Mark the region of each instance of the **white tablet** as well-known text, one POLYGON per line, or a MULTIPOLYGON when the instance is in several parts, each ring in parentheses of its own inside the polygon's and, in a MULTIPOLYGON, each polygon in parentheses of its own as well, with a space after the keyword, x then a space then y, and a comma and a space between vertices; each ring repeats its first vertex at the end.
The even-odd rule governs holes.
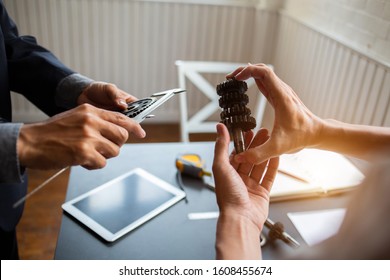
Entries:
POLYGON ((110 243, 149 220, 179 201, 185 197, 185 193, 179 189, 158 178, 142 169, 137 168, 98 187, 63 204, 62 206, 63 210, 70 214, 95 232, 110 243))

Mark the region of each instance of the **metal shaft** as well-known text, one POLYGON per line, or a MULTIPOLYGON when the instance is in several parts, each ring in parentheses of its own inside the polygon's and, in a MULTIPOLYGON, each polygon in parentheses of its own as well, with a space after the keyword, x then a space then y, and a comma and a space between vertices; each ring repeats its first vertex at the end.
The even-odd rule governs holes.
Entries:
POLYGON ((233 136, 234 145, 236 154, 238 154, 244 151, 245 151, 245 144, 242 129, 240 128, 233 128, 232 134, 233 136))

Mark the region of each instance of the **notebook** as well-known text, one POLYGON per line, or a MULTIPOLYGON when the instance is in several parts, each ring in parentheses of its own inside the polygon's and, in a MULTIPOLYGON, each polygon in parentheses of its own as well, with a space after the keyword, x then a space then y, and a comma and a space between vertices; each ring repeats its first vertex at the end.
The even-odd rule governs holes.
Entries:
POLYGON ((285 154, 280 157, 279 170, 271 191, 271 202, 289 199, 333 194, 347 191, 353 189, 361 183, 364 178, 363 174, 352 162, 342 155, 333 152, 315 149, 304 149, 297 153, 293 154, 285 154))

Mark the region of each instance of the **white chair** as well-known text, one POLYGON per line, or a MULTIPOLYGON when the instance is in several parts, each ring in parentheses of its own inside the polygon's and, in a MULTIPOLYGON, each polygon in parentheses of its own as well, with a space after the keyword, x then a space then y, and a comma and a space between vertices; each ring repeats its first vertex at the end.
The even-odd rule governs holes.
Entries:
MULTIPOLYGON (((188 113, 188 105, 189 107, 187 96, 191 94, 191 91, 180 95, 180 112, 181 142, 189 142, 189 133, 212 133, 216 132, 215 126, 219 121, 210 121, 208 120, 216 111, 221 110, 218 103, 219 97, 216 92, 216 85, 211 85, 210 83, 202 74, 210 73, 217 74, 221 74, 225 75, 241 66, 245 66, 247 64, 237 63, 202 61, 183 61, 177 60, 176 64, 178 68, 179 87, 187 90, 186 81, 187 79, 195 86, 209 99, 209 103, 202 108, 189 118, 188 113)), ((259 93, 254 104, 252 115, 257 120, 257 125, 256 130, 261 125, 266 103, 265 97, 259 93)), ((248 85, 248 91, 251 86, 255 84, 253 78, 246 81, 248 85)), ((223 82, 224 80, 219 81, 223 82)))

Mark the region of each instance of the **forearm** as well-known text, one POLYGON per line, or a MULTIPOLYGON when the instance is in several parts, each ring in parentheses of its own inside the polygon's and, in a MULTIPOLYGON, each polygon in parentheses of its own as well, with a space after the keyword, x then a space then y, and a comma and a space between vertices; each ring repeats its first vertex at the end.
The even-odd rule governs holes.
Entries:
POLYGON ((216 238, 216 258, 219 259, 231 260, 246 259, 261 259, 260 234, 259 228, 246 218, 242 216, 227 215, 221 214, 218 220, 216 238))
POLYGON ((329 150, 346 155, 366 160, 369 160, 374 158, 386 148, 390 147, 390 127, 383 127, 349 124, 330 119, 324 121, 324 125, 322 129, 319 143, 313 147, 316 148, 329 150))

